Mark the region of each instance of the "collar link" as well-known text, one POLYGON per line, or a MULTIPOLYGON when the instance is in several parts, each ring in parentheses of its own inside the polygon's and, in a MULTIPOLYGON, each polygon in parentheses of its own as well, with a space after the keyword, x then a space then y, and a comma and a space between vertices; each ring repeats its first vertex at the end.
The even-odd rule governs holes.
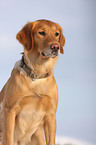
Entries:
POLYGON ((32 80, 33 81, 38 77, 34 74, 33 70, 28 67, 24 60, 24 54, 22 57, 20 66, 26 73, 32 80))

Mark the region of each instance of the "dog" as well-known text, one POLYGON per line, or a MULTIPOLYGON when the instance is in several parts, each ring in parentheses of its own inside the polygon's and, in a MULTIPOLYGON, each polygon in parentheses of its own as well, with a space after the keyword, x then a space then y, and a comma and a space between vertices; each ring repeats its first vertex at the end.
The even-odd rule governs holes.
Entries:
POLYGON ((12 71, 9 79, 3 88, 0 93, 0 141, 1 145, 44 145, 46 140, 46 145, 55 145, 56 123, 56 113, 58 102, 58 90, 56 82, 54 76, 53 70, 58 58, 59 52, 62 54, 64 53, 63 47, 65 43, 65 38, 62 32, 62 28, 57 23, 47 20, 43 19, 32 22, 28 22, 18 33, 16 37, 19 42, 24 46, 24 52, 22 56, 21 60, 17 61, 12 71))

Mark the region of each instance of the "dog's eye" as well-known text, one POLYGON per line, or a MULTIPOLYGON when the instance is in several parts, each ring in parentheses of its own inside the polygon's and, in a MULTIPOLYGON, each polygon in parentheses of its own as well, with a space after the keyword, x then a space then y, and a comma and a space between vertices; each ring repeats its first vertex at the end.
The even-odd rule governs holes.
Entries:
POLYGON ((43 31, 39 32, 40 35, 45 36, 47 34, 43 31))
POLYGON ((59 36, 59 33, 57 32, 54 34, 57 36, 59 36))

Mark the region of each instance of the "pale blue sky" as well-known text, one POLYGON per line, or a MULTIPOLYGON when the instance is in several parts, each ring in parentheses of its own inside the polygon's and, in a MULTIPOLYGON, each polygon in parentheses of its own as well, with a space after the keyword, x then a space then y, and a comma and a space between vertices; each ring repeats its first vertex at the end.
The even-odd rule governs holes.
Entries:
POLYGON ((59 102, 57 114, 57 135, 61 135, 73 137, 85 140, 92 142, 96 144, 96 1, 94 0, 47 0, 49 1, 43 0, 15 0, 17 1, 9 0, 0 0, 0 91, 3 86, 9 77, 12 69, 16 61, 21 58, 20 54, 23 50, 22 44, 19 44, 15 37, 16 37, 17 32, 21 29, 23 25, 29 21, 34 21, 43 18, 48 19, 54 21, 58 23, 62 26, 63 30, 66 40, 66 44, 64 48, 66 54, 62 55, 60 54, 58 62, 55 68, 55 75, 58 86, 59 94, 59 102))

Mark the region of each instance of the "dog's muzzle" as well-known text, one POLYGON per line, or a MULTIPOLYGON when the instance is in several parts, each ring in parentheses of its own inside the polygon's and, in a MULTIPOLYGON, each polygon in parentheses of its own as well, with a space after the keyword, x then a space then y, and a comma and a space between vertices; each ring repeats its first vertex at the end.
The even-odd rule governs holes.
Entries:
POLYGON ((52 51, 53 56, 56 57, 54 56, 58 56, 60 49, 60 44, 56 43, 54 43, 50 45, 50 47, 52 51))
POLYGON ((54 57, 58 56, 58 55, 60 51, 60 44, 58 43, 54 43, 50 45, 49 49, 45 49, 47 50, 41 52, 41 54, 43 58, 54 57))

